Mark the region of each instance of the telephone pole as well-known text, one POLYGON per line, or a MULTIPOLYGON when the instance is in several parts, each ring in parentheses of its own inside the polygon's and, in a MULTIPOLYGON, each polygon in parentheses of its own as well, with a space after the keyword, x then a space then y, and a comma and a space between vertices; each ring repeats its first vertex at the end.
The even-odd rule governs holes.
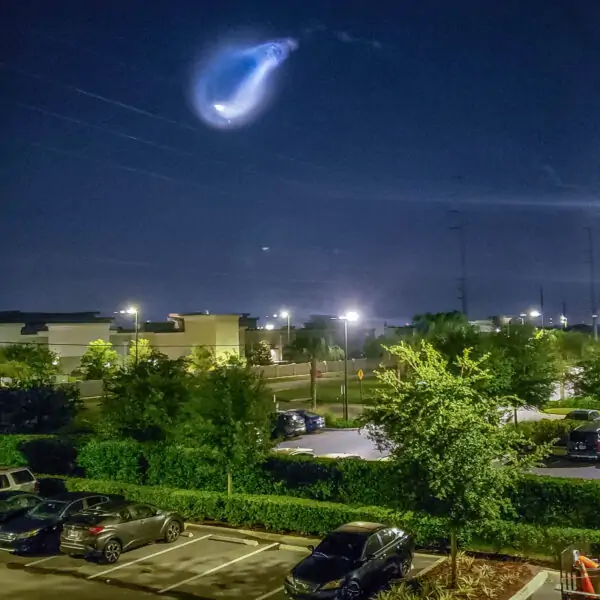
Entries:
POLYGON ((592 324, 594 340, 596 343, 598 340, 598 308, 596 294, 595 267, 593 238, 592 233, 592 227, 585 227, 588 238, 588 251, 589 267, 590 271, 589 275, 590 279, 589 283, 590 285, 590 301, 592 313, 592 324))
POLYGON ((468 318, 468 304, 467 281, 466 241, 465 233, 465 229, 462 212, 458 210, 451 210, 451 214, 455 216, 457 220, 457 224, 450 227, 450 230, 457 231, 459 244, 460 268, 460 276, 458 280, 458 298, 461 302, 461 309, 463 314, 468 318))

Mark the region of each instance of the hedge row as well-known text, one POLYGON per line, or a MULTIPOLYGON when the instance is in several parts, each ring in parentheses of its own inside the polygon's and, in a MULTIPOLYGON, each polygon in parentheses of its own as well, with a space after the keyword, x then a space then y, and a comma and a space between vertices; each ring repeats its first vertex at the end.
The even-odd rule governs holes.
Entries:
MULTIPOLYGON (((233 483, 236 492, 285 496, 362 506, 379 506, 402 511, 407 509, 404 491, 410 483, 400 477, 390 462, 319 459, 300 457, 271 456, 257 468, 246 468, 234 474, 233 483)), ((205 448, 192 449, 160 444, 143 445, 136 442, 111 442, 92 440, 80 446, 76 463, 87 478, 182 489, 218 492, 226 490, 226 478, 216 459, 216 452, 205 448)), ((575 479, 529 476, 522 481, 512 497, 515 514, 509 518, 537 525, 600 529, 600 482, 575 479)), ((0 436, 0 464, 28 464, 37 472, 68 474, 75 473, 75 450, 70 441, 48 437, 0 436)))
MULTIPOLYGON (((448 524, 442 519, 373 506, 352 507, 343 504, 288 497, 235 494, 230 500, 225 493, 204 491, 179 490, 166 487, 146 487, 118 482, 69 478, 64 480, 67 489, 74 491, 91 490, 99 492, 121 494, 132 500, 146 502, 177 511, 188 520, 220 522, 237 527, 258 527, 275 532, 321 536, 345 523, 358 520, 379 522, 400 527, 411 532, 420 548, 434 549, 448 548, 448 524)), ((583 542, 594 545, 600 551, 600 531, 569 528, 543 527, 504 521, 490 521, 471 525, 462 535, 462 545, 468 549, 501 552, 510 549, 512 553, 557 557, 566 546, 583 542)))

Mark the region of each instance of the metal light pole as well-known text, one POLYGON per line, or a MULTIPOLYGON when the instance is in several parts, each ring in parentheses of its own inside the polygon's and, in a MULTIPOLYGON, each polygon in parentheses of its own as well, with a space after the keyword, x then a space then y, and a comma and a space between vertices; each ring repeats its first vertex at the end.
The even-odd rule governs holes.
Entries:
POLYGON ((138 365, 139 327, 139 311, 137 307, 132 306, 123 311, 118 311, 122 314, 134 315, 135 337, 135 353, 134 357, 135 363, 133 364, 138 365))
POLYGON ((280 312, 280 316, 285 319, 286 319, 287 323, 287 343, 289 346, 291 339, 291 315, 289 311, 284 310, 280 312))
POLYGON ((588 242, 589 265, 590 273, 589 277, 590 291, 590 301, 592 313, 592 330, 595 343, 598 341, 598 309, 596 295, 595 265, 594 256, 594 249, 592 233, 592 227, 586 227, 588 242))
POLYGON ((343 416, 344 420, 348 421, 348 321, 354 322, 357 321, 359 317, 358 313, 349 310, 344 316, 340 316, 340 320, 343 320, 344 324, 344 384, 343 407, 343 416))

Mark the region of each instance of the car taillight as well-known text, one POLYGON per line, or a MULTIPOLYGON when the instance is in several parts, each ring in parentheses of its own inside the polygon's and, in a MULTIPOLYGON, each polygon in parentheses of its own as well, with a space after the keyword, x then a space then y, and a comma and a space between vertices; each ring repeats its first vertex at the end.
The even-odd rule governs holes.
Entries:
POLYGON ((89 533, 93 535, 96 535, 103 531, 104 527, 102 526, 93 526, 95 527, 90 527, 88 530, 89 533))

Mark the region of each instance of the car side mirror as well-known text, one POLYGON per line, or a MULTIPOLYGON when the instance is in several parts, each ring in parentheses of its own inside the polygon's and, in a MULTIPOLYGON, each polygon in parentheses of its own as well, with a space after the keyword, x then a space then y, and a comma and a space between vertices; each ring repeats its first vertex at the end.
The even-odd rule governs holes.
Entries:
POLYGON ((311 553, 314 552, 315 548, 315 546, 313 545, 308 545, 307 547, 308 549, 311 553))

